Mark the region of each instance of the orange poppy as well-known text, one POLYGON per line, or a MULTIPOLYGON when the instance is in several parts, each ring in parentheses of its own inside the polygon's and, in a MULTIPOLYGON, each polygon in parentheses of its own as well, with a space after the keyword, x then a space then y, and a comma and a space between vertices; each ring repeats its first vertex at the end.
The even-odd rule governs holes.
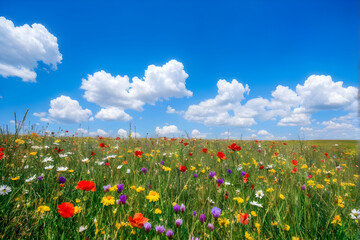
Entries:
POLYGON ((135 227, 142 228, 145 223, 150 219, 143 217, 142 213, 135 213, 134 217, 133 219, 130 215, 128 219, 131 225, 135 227))
POLYGON ((240 215, 240 220, 241 224, 247 225, 249 221, 248 219, 249 215, 250 214, 242 213, 240 215))
POLYGON ((227 159, 227 158, 223 152, 218 152, 217 155, 220 159, 224 160, 227 159))
POLYGON ((61 204, 58 207, 58 211, 61 216, 65 218, 68 218, 73 216, 74 214, 75 209, 73 204, 69 202, 65 202, 61 204))
POLYGON ((95 192, 96 190, 95 185, 93 181, 80 181, 77 185, 75 189, 78 189, 86 191, 90 191, 95 192))

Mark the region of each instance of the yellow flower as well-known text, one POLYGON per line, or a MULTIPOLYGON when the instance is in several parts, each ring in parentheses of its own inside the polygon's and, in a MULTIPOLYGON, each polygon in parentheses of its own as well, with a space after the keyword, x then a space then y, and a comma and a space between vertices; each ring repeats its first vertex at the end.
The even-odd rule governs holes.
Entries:
POLYGON ((115 203, 115 199, 114 197, 109 195, 110 196, 106 196, 102 198, 101 203, 105 206, 114 205, 115 203))
POLYGON ((62 142, 60 141, 62 140, 58 139, 54 141, 56 142, 54 143, 57 143, 62 142))
POLYGON ((25 141, 20 139, 16 139, 15 142, 16 143, 20 145, 25 143, 25 141))
POLYGON ((317 184, 316 187, 316 188, 321 189, 325 188, 323 187, 325 186, 321 184, 317 184))
POLYGON ((278 226, 278 223, 276 222, 272 222, 272 226, 278 226))
POLYGON ((20 176, 16 176, 18 177, 11 178, 11 180, 16 181, 20 179, 20 176))
POLYGON ((155 214, 161 214, 163 212, 158 208, 155 210, 155 214))
POLYGON ((292 239, 293 240, 300 240, 300 238, 298 237, 293 236, 292 239))
POLYGON ((137 193, 138 192, 139 193, 145 190, 145 188, 144 188, 140 186, 141 187, 139 187, 135 189, 137 193))
POLYGON ((130 189, 136 189, 136 187, 135 186, 131 186, 130 189))
POLYGON ((308 182, 307 180, 307 184, 312 187, 315 186, 315 182, 313 180, 309 180, 308 182))
POLYGON ((279 196, 283 201, 285 198, 285 196, 281 194, 279 196))
POLYGON ((192 166, 190 169, 190 171, 193 171, 197 168, 193 166, 192 166))
POLYGON ((340 215, 336 215, 331 223, 334 225, 338 224, 339 225, 341 226, 343 224, 339 223, 341 222, 341 218, 340 215))
POLYGON ((184 190, 187 190, 187 185, 185 185, 184 188, 184 190))
POLYGON ((42 213, 50 211, 50 208, 48 206, 42 205, 44 206, 40 206, 38 207, 36 212, 38 212, 42 213))
POLYGON ((258 223, 255 223, 255 227, 256 227, 259 234, 261 231, 260 227, 262 226, 258 223))
POLYGON ((269 170, 268 171, 268 172, 275 173, 276 173, 276 170, 272 169, 271 169, 269 170))
POLYGON ((131 235, 135 235, 136 233, 133 229, 131 232, 131 235))
POLYGON ((204 169, 200 171, 203 173, 205 173, 207 171, 204 169))
POLYGON ((270 193, 274 191, 275 190, 271 187, 272 188, 268 188, 266 191, 266 192, 270 192, 270 193))
POLYGON ((251 216, 252 216, 256 217, 257 215, 255 211, 251 211, 251 216))
POLYGON ((31 157, 32 156, 34 156, 38 153, 36 152, 30 152, 31 157))
POLYGON ((290 230, 290 226, 286 224, 285 225, 284 230, 287 231, 289 231, 290 230))
POLYGON ((230 223, 230 221, 228 219, 224 218, 218 218, 218 221, 220 226, 224 226, 226 228, 230 223))
POLYGON ((162 169, 167 172, 171 171, 171 169, 172 168, 168 167, 163 166, 162 169))
POLYGON ((245 232, 245 238, 248 240, 253 240, 253 239, 249 233, 247 232, 245 232))
POLYGON ((155 202, 159 200, 160 196, 159 193, 158 193, 154 191, 150 191, 148 196, 146 196, 146 200, 147 199, 151 202, 155 202))
POLYGON ((76 199, 76 203, 80 203, 82 201, 80 199, 76 199))
POLYGON ((74 209, 74 214, 77 214, 81 212, 82 210, 82 208, 78 206, 75 206, 74 209))
POLYGON ((119 229, 121 228, 121 224, 120 223, 116 223, 115 226, 118 230, 119 229))
POLYGON ((67 171, 71 173, 75 171, 71 169, 67 171))
POLYGON ((232 199, 236 201, 239 203, 243 203, 244 201, 245 200, 240 197, 237 197, 232 199))
POLYGON ((307 169, 309 167, 306 165, 302 165, 301 168, 303 169, 307 169))

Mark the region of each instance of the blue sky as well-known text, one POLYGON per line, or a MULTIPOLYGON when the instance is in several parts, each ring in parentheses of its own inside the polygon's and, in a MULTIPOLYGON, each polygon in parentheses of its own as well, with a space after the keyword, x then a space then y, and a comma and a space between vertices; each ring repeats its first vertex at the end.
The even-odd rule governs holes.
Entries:
POLYGON ((49 123, 48 129, 55 132, 60 127, 73 133, 80 127, 93 134, 116 136, 119 129, 128 130, 130 122, 143 137, 161 135, 180 136, 186 133, 195 137, 220 138, 297 139, 299 135, 308 139, 354 139, 358 136, 357 109, 358 67, 359 38, 358 1, 288 1, 281 1, 130 1, 110 2, 90 1, 62 2, 42 1, 0 1, 0 67, 0 80, 2 84, 0 91, 1 125, 12 125, 13 113, 22 114, 29 108, 28 120, 40 129, 49 123), (120 90, 116 78, 129 76, 129 87, 120 90), (150 64, 157 67, 149 78, 143 77, 150 64), (90 81, 89 76, 101 71, 108 74, 90 81), (162 87, 167 80, 176 85, 176 89, 162 87), (141 85, 131 85, 133 77, 138 77, 141 85), (49 106, 52 100, 58 100, 56 106, 49 106), (89 82, 84 90, 82 79, 89 82), (140 101, 140 108, 133 105, 136 101, 140 101), (169 114, 168 105, 176 112, 169 114), (219 84, 223 93, 218 95, 219 84), (84 98, 86 92, 93 97, 84 98), (124 104, 127 95, 130 103, 124 104), (175 78, 171 72, 179 73, 175 78), (98 114, 102 108, 104 114, 98 114))

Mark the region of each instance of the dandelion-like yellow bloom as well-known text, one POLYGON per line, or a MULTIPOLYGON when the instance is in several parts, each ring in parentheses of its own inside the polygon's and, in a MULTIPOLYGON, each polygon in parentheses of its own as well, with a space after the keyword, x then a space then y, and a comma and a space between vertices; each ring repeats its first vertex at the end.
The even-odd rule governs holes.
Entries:
POLYGON ((272 169, 271 169, 269 170, 267 171, 271 173, 276 173, 276 170, 272 169))
POLYGON ((114 197, 109 195, 110 196, 106 196, 102 198, 101 203, 105 206, 114 205, 115 203, 115 199, 114 197))
POLYGON ((155 214, 161 214, 163 212, 158 208, 155 210, 155 214))
POLYGON ((160 198, 160 197, 159 193, 158 193, 154 191, 150 191, 148 196, 146 196, 146 200, 147 199, 151 202, 155 202, 159 200, 160 198))
POLYGON ((25 143, 25 141, 21 139, 16 139, 15 142, 16 143, 20 145, 25 143))
POLYGON ((38 212, 42 213, 50 211, 50 208, 48 206, 42 205, 44 206, 40 206, 38 207, 36 212, 38 212))
POLYGON ((230 221, 228 219, 224 218, 218 218, 218 221, 220 226, 224 226, 226 228, 230 223, 230 221))
POLYGON ((342 224, 341 223, 341 219, 340 215, 336 215, 331 223, 334 225, 338 224, 339 225, 341 226, 342 224))
POLYGON ((316 188, 321 189, 325 188, 323 187, 325 186, 321 184, 317 184, 316 187, 316 188))
POLYGON ((249 233, 247 232, 245 232, 245 238, 248 240, 253 240, 253 239, 249 233))
POLYGON ((139 187, 135 189, 137 193, 138 192, 139 193, 145 190, 145 188, 144 188, 140 186, 141 187, 139 187))
POLYGON ((261 231, 261 225, 259 223, 255 223, 255 227, 257 228, 258 233, 262 232, 261 231))
POLYGON ((171 169, 172 168, 168 167, 163 166, 162 169, 167 172, 171 171, 171 169))
POLYGON ((280 194, 279 196, 283 201, 285 198, 286 197, 282 194, 280 194))
POLYGON ((30 152, 31 157, 32 156, 34 156, 38 153, 36 152, 30 152))
POLYGON ((74 208, 74 214, 77 214, 81 212, 82 211, 82 207, 76 206, 74 208))
POLYGON ((251 211, 251 215, 255 217, 257 216, 256 212, 255 211, 251 211))
POLYGON ((16 176, 18 177, 11 178, 11 180, 16 181, 20 179, 20 176, 16 176))
POLYGON ((266 191, 266 192, 270 192, 270 193, 274 191, 275 190, 271 187, 272 188, 268 188, 266 191))
POLYGON ((237 197, 232 199, 236 201, 239 203, 243 203, 244 201, 245 200, 240 197, 237 197))
POLYGON ((284 229, 285 231, 289 231, 290 230, 290 226, 286 224, 285 223, 284 229))
POLYGON ((308 182, 307 180, 307 184, 312 187, 315 186, 315 182, 313 180, 309 180, 308 182))

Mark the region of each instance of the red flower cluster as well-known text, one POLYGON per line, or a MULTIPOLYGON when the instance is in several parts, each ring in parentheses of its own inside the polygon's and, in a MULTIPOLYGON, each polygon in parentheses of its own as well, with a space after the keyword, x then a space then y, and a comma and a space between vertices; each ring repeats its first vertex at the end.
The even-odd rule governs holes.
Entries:
POLYGON ((218 152, 217 155, 220 159, 224 160, 227 159, 227 158, 223 152, 218 152))
POLYGON ((75 188, 76 189, 84 190, 85 191, 90 191, 95 192, 96 190, 95 185, 93 181, 85 181, 83 180, 79 182, 75 188))
POLYGON ((240 151, 241 149, 242 148, 235 143, 232 144, 227 147, 233 151, 240 151))
POLYGON ((150 219, 143 217, 142 213, 135 213, 134 217, 133 219, 130 215, 128 218, 129 221, 131 225, 138 228, 142 228, 145 223, 150 219))
POLYGON ((4 147, 0 148, 0 159, 2 159, 4 155, 4 153, 2 153, 6 150, 3 148, 4 147))
POLYGON ((182 165, 181 166, 180 164, 179 169, 181 172, 185 172, 187 169, 187 167, 182 165))
POLYGON ((138 157, 138 158, 142 157, 143 152, 139 150, 137 150, 136 152, 135 150, 134 156, 138 157))
POLYGON ((207 148, 203 148, 202 151, 203 153, 207 153, 208 149, 207 148))
POLYGON ((73 204, 69 202, 65 202, 61 204, 58 207, 58 211, 61 216, 65 218, 69 218, 73 216, 74 214, 75 209, 73 204))

